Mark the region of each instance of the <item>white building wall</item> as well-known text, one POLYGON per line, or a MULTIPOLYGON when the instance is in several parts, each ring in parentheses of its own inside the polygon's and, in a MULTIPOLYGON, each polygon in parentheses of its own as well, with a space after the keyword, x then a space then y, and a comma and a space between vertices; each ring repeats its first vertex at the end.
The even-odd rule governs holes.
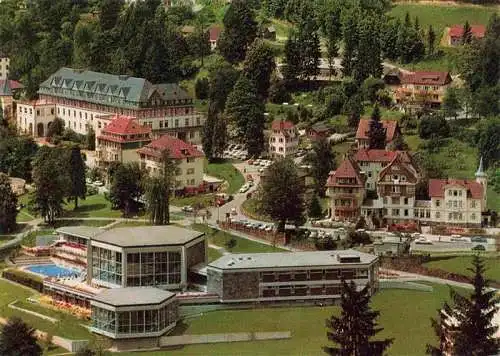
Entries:
POLYGON ((6 80, 8 77, 9 73, 10 59, 7 57, 0 57, 0 80, 6 80))

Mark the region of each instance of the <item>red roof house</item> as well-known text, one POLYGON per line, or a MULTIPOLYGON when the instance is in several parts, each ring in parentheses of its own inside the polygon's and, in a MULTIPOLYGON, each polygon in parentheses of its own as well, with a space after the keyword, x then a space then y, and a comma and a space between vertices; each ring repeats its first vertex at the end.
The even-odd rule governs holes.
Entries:
POLYGON ((473 180, 455 179, 430 179, 428 187, 429 189, 429 197, 437 197, 444 198, 445 194, 445 187, 451 185, 457 185, 467 189, 467 193, 469 198, 476 199, 482 199, 484 194, 483 187, 481 184, 473 180))
POLYGON ((145 146, 137 151, 141 155, 150 156, 158 158, 161 158, 162 154, 165 150, 169 150, 169 156, 174 159, 182 159, 189 158, 204 157, 204 155, 201 151, 197 150, 194 146, 179 139, 168 135, 164 135, 159 138, 153 141, 149 144, 145 146))
POLYGON ((274 130, 279 131, 287 129, 289 130, 294 128, 296 126, 290 121, 278 120, 274 120, 276 121, 273 121, 271 126, 273 131, 274 130))
POLYGON ((101 134, 97 138, 100 140, 106 140, 116 142, 150 141, 151 131, 150 127, 140 125, 135 119, 134 117, 115 115, 109 124, 101 130, 101 134))
POLYGON ((216 48, 218 40, 222 31, 222 28, 218 26, 212 26, 209 30, 209 40, 211 47, 212 50, 216 48))
POLYGON ((352 158, 348 157, 341 164, 335 171, 330 172, 326 185, 327 187, 346 186, 364 187, 364 178, 358 165, 352 158))
POLYGON ((449 84, 452 80, 451 76, 449 72, 424 71, 418 71, 410 73, 402 74, 401 79, 402 84, 424 85, 435 86, 441 86, 449 84))
MULTIPOLYGON (((358 125, 356 136, 356 141, 358 145, 358 148, 369 148, 369 139, 368 135, 369 129, 369 123, 370 119, 361 119, 358 125)), ((392 142, 396 136, 400 134, 400 129, 397 121, 393 120, 381 120, 382 125, 386 130, 386 144, 392 142)))
MULTIPOLYGON (((462 39, 464 32, 464 26, 459 24, 451 26, 448 33, 449 35, 449 45, 457 45, 462 44, 462 39)), ((472 37, 477 39, 481 39, 485 36, 486 28, 484 25, 471 25, 471 29, 472 37)))

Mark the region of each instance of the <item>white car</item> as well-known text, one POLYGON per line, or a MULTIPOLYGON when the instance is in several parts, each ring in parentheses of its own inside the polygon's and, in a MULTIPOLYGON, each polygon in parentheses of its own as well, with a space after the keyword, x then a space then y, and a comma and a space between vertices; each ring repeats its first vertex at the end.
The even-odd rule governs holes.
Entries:
POLYGON ((250 188, 246 185, 245 185, 241 187, 239 191, 239 193, 246 193, 249 189, 250 188))
POLYGON ((103 186, 104 186, 104 183, 100 181, 95 181, 93 184, 96 186, 100 186, 98 187, 103 186))

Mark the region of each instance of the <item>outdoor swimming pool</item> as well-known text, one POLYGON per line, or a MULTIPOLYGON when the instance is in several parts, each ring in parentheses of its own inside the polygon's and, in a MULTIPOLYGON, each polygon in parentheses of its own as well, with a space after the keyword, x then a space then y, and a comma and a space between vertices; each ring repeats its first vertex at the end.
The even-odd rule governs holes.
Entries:
POLYGON ((66 277, 75 276, 75 277, 79 276, 81 272, 78 270, 64 267, 54 264, 48 264, 44 265, 33 265, 26 267, 26 270, 35 273, 50 277, 66 277))

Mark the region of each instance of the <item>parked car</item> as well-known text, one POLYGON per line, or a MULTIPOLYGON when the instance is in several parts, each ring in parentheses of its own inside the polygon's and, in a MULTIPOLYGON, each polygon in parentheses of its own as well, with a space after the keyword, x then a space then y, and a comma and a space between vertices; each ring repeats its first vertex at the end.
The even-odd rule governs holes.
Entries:
POLYGON ((472 237, 471 238, 471 242, 487 243, 488 242, 486 237, 476 236, 472 237))
POLYGON ((104 183, 100 181, 96 181, 92 183, 96 186, 104 186, 104 183))
POLYGON ((181 210, 185 212, 193 212, 194 210, 192 206, 183 206, 181 210))
POLYGON ((245 193, 249 190, 249 186, 246 184, 244 185, 240 188, 239 193, 245 193))
POLYGON ((432 241, 427 240, 423 239, 425 240, 418 240, 414 243, 418 244, 429 245, 433 245, 432 241))
POLYGON ((485 251, 486 249, 484 245, 477 245, 473 247, 472 250, 477 251, 485 251))
POLYGON ((237 215, 237 211, 236 208, 232 208, 231 210, 231 214, 233 215, 237 215))

